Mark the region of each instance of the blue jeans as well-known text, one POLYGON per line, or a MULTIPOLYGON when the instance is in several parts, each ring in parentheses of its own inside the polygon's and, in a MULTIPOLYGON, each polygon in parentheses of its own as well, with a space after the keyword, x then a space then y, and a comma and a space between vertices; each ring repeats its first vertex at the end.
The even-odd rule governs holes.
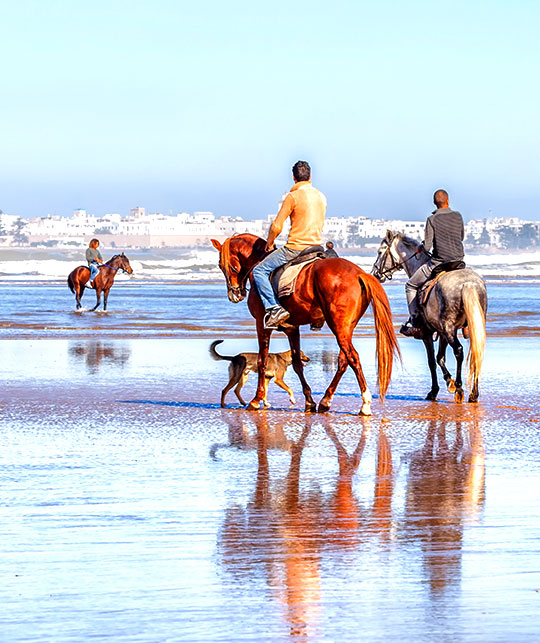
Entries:
POLYGON ((99 270, 97 262, 92 262, 89 264, 90 274, 90 281, 91 281, 99 274, 99 270))
POLYGON ((267 310, 272 307, 280 305, 273 290, 269 277, 272 271, 298 256, 301 251, 289 249, 285 246, 275 250, 264 259, 254 268, 252 272, 255 283, 262 300, 265 310, 267 310))

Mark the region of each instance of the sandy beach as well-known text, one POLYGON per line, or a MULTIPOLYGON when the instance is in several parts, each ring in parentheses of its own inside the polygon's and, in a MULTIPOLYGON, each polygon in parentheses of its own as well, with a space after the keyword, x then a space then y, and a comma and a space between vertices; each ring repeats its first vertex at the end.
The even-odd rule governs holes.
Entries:
MULTIPOLYGON (((329 415, 304 415, 299 386, 292 370, 286 376, 300 402, 290 409, 287 394, 271 384, 269 409, 252 414, 240 409, 231 391, 226 410, 219 407, 219 392, 227 381, 226 364, 210 360, 207 339, 77 339, 1 340, 3 390, 0 405, 2 596, 5 615, 0 626, 0 639, 8 641, 85 641, 89 639, 123 641, 289 641, 422 640, 528 641, 535 637, 540 584, 539 507, 540 495, 540 419, 536 380, 540 350, 534 337, 489 337, 478 405, 457 405, 443 389, 436 404, 422 400, 429 386, 422 346, 412 340, 401 341, 405 366, 397 368, 385 405, 375 400, 372 419, 359 418, 360 397, 351 375, 344 377, 329 415)), ((305 372, 318 400, 334 369, 336 350, 332 338, 311 336, 302 345, 312 359, 305 372)), ((375 380, 372 338, 356 340, 371 387, 375 380)), ((219 347, 230 354, 246 349, 246 340, 230 337, 219 347)), ((254 378, 245 386, 246 398, 255 388, 254 378)), ((277 340, 273 350, 284 350, 284 340, 277 340)))

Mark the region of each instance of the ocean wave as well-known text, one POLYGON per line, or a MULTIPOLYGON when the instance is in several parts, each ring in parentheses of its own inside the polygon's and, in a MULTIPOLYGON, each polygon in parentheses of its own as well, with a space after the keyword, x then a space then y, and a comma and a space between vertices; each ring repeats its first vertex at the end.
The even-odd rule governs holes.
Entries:
MULTIPOLYGON (((217 252, 210 250, 180 250, 173 251, 147 251, 129 259, 134 272, 134 278, 146 281, 211 281, 222 280, 222 275, 217 263, 217 252)), ((71 271, 79 265, 85 265, 84 259, 69 257, 63 258, 36 258, 21 252, 21 258, 0 259, 0 281, 14 282, 53 281, 65 280, 71 271)), ((535 281, 540 280, 540 252, 523 254, 472 255, 466 257, 467 265, 489 280, 529 279, 535 281)), ((367 272, 371 271, 375 257, 346 254, 342 256, 359 266, 367 272)), ((406 275, 402 270, 394 274, 396 281, 405 281, 406 275)), ((117 279, 129 279, 127 275, 119 273, 117 279)))

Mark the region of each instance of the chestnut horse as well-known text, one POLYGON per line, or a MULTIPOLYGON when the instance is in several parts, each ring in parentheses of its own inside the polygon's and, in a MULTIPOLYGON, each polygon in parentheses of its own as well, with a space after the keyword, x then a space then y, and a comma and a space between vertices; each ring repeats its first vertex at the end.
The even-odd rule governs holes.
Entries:
MULTIPOLYGON (((338 384, 348 366, 354 370, 362 395, 361 415, 371 415, 371 395, 364 376, 358 354, 352 343, 353 331, 371 302, 375 323, 378 382, 381 399, 386 394, 391 377, 394 356, 399 354, 389 303, 385 292, 375 277, 366 273, 356 265, 342 258, 326 258, 309 263, 298 275, 294 293, 280 299, 280 303, 290 312, 290 317, 280 328, 288 337, 293 359, 292 365, 300 380, 305 398, 305 412, 314 412, 317 408, 303 373, 303 365, 301 359, 299 326, 314 323, 320 327, 325 321, 335 336, 340 349, 337 371, 318 406, 319 413, 328 411, 338 384)), ((251 286, 247 302, 251 315, 255 318, 259 347, 258 370, 258 386, 255 396, 248 406, 249 410, 258 409, 265 396, 265 373, 269 346, 272 330, 264 327, 264 308, 252 277, 252 268, 267 255, 264 240, 252 234, 244 233, 226 239, 222 244, 214 239, 210 240, 220 253, 219 266, 225 277, 229 300, 233 303, 238 303, 246 297, 246 284, 249 279, 251 286)))
MULTIPOLYGON (((96 292, 97 301, 95 307, 91 310, 96 310, 101 302, 101 294, 103 291, 104 299, 103 311, 107 309, 107 302, 109 291, 113 284, 117 271, 120 270, 131 275, 133 271, 130 265, 128 258, 123 254, 113 256, 109 261, 99 266, 99 272, 94 281, 94 288, 96 292)), ((85 266, 79 266, 72 271, 67 280, 68 285, 71 291, 76 296, 77 310, 81 308, 81 299, 90 277, 90 269, 85 266)))

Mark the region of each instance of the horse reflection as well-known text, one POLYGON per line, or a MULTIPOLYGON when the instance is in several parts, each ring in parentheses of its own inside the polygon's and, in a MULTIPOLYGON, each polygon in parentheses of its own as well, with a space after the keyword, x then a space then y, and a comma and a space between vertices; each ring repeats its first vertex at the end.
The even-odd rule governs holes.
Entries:
POLYGON ((131 350, 127 345, 108 342, 89 340, 91 341, 78 342, 74 343, 69 346, 69 355, 78 361, 84 361, 87 369, 90 374, 96 374, 99 370, 102 361, 122 367, 129 361, 131 354, 131 350))
POLYGON ((379 440, 374 501, 370 511, 362 512, 355 497, 352 478, 358 469, 371 428, 369 419, 365 418, 361 434, 350 456, 341 442, 327 417, 322 418, 323 428, 336 448, 339 471, 333 492, 324 495, 318 486, 303 485, 301 475, 303 453, 314 423, 322 421, 312 416, 304 416, 302 430, 296 439, 289 438, 287 449, 291 455, 285 479, 271 484, 269 453, 274 447, 275 427, 269 427, 267 414, 263 413, 252 418, 256 424, 257 471, 254 492, 246 507, 236 505, 227 511, 219 542, 224 568, 238 580, 264 580, 271 596, 283 606, 285 620, 288 624, 291 636, 298 640, 307 640, 320 629, 322 596, 321 575, 321 555, 324 548, 352 548, 375 530, 388 530, 391 498, 391 460, 389 444, 381 430, 379 440))
POLYGON ((465 433, 461 421, 455 421, 455 438, 451 444, 447 435, 447 421, 438 419, 431 419, 424 446, 411 457, 407 485, 405 512, 405 535, 410 539, 420 542, 427 579, 433 593, 442 593, 449 584, 460 581, 461 573, 463 528, 467 521, 478 519, 483 509, 485 494, 485 468, 483 443, 480 425, 477 419, 467 422, 465 433))

